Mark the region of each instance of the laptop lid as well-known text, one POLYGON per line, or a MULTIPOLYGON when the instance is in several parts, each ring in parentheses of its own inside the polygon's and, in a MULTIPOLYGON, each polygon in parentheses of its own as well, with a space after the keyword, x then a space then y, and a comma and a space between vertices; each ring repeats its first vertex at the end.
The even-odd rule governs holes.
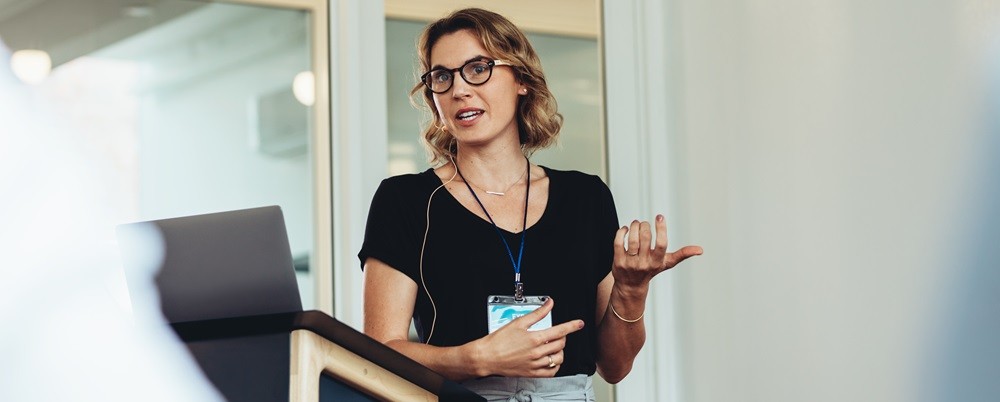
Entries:
POLYGON ((288 240, 281 209, 278 205, 256 208, 119 225, 117 232, 129 289, 132 301, 157 299, 134 293, 148 288, 140 282, 145 278, 141 273, 143 262, 148 260, 149 233, 158 233, 163 245, 162 262, 154 278, 163 314, 170 323, 275 313, 302 311, 288 240))

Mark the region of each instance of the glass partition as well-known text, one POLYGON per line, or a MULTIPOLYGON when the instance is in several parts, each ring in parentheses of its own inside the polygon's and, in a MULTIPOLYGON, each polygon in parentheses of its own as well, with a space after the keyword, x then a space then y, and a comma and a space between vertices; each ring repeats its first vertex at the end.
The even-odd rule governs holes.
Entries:
MULTIPOLYGON (((15 54, 39 55, 52 65, 35 83, 64 123, 86 139, 87 151, 113 163, 102 179, 111 193, 118 222, 129 222, 278 204, 283 209, 304 309, 317 307, 315 276, 316 234, 330 231, 318 226, 315 211, 329 207, 329 196, 314 191, 316 181, 329 180, 328 142, 317 148, 316 141, 328 135, 328 109, 316 77, 326 78, 326 8, 321 9, 322 18, 312 18, 315 10, 266 7, 264 2, 212 2, 177 0, 138 3, 96 0, 84 0, 54 4, 44 1, 0 2, 0 37, 15 54)), ((120 272, 111 272, 108 279, 117 292, 125 293, 120 272)))

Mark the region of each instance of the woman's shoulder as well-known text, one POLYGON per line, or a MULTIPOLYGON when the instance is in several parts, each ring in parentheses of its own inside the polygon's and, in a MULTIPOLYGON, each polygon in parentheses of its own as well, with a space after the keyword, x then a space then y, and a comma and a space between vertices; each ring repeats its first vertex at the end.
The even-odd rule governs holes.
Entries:
POLYGON ((382 180, 373 196, 370 211, 377 211, 377 215, 387 214, 394 215, 413 215, 420 209, 427 198, 435 188, 434 181, 437 177, 429 170, 424 172, 395 175, 382 180))
POLYGON ((554 200, 558 203, 567 203, 588 208, 592 207, 601 210, 614 210, 614 201, 610 189, 600 176, 573 170, 559 170, 543 167, 549 175, 550 200, 554 200))
POLYGON ((572 190, 576 189, 588 191, 597 188, 608 188, 602 178, 596 175, 574 170, 560 170, 551 168, 544 166, 540 166, 545 170, 551 181, 556 182, 558 187, 568 190, 572 190))
POLYGON ((407 192, 405 193, 420 192, 429 187, 433 189, 434 185, 434 181, 437 177, 430 168, 422 172, 401 174, 383 179, 380 185, 380 191, 388 191, 396 193, 407 192))

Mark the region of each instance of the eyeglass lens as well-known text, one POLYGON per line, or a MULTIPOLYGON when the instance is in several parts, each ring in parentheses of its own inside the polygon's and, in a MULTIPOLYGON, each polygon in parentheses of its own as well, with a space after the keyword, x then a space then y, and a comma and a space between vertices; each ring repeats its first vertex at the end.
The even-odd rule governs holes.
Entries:
POLYGON ((454 71, 458 70, 465 81, 472 85, 480 85, 488 81, 491 76, 493 66, 492 62, 481 60, 474 60, 465 64, 459 69, 448 70, 442 69, 434 70, 429 73, 426 81, 431 90, 436 93, 442 93, 448 91, 451 87, 454 81, 454 71))

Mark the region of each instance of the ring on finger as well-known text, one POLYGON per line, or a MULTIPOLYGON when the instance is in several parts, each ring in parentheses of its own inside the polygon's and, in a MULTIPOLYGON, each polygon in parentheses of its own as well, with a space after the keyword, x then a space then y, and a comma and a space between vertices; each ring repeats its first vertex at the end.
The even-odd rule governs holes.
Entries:
POLYGON ((549 362, 548 367, 550 368, 554 368, 556 365, 551 355, 547 355, 546 357, 548 358, 549 362))

